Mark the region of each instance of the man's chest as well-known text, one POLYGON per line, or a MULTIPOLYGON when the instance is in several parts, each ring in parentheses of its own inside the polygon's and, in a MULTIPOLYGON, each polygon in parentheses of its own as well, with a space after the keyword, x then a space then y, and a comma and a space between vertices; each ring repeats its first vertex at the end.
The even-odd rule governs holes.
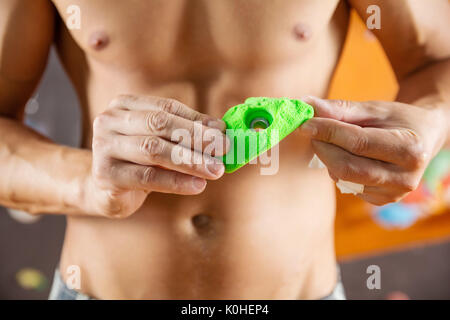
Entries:
POLYGON ((321 34, 329 24, 339 0, 275 0, 271 1, 255 0, 149 0, 53 0, 61 18, 76 43, 88 54, 103 62, 126 64, 143 66, 144 61, 151 68, 170 63, 174 68, 179 69, 177 65, 181 62, 187 68, 191 67, 196 68, 227 64, 237 66, 249 66, 286 59, 304 50, 305 45, 321 34), (74 23, 74 19, 79 19, 79 24, 74 23))

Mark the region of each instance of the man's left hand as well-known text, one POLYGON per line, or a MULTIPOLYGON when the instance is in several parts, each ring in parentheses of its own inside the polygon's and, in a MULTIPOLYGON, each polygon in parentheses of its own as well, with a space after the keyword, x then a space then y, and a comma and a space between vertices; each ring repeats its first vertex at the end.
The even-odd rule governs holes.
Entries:
POLYGON ((336 181, 340 179, 364 185, 364 192, 358 196, 372 204, 381 205, 399 200, 412 191, 416 189, 427 166, 432 158, 441 148, 446 140, 447 128, 447 123, 441 109, 431 107, 426 108, 395 102, 384 102, 380 101, 358 102, 335 100, 325 100, 312 97, 302 99, 314 107, 316 116, 308 121, 300 127, 300 132, 311 137, 314 151, 327 167, 331 178, 336 181))

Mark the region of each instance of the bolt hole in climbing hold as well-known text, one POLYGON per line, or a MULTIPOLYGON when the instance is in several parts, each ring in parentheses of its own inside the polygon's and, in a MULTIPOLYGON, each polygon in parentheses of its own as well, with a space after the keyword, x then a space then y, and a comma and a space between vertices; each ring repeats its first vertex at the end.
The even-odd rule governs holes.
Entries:
POLYGON ((258 118, 253 119, 250 124, 250 128, 254 130, 255 131, 261 131, 267 129, 269 126, 270 125, 267 119, 258 117, 258 118))
POLYGON ((271 114, 270 113, 263 109, 249 109, 246 115, 246 123, 247 127, 255 131, 262 131, 268 128, 271 124, 273 120, 273 118, 271 114))

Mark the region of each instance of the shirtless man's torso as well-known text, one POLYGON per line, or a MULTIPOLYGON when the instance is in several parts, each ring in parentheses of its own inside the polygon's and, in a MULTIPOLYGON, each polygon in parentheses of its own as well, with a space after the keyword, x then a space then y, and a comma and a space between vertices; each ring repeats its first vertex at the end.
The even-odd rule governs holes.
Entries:
MULTIPOLYGON (((104 0, 37 0, 29 9, 23 0, 12 0, 11 7, 17 7, 9 17, 24 22, 26 18, 33 19, 42 34, 29 48, 43 47, 42 43, 54 42, 61 60, 79 96, 83 117, 83 159, 90 161, 94 119, 108 108, 109 103, 120 94, 173 98, 202 113, 218 118, 230 107, 243 102, 247 97, 262 96, 299 98, 306 94, 325 98, 346 37, 350 6, 345 0, 287 0, 269 1, 243 0, 192 0, 112 1, 104 0), (72 5, 80 6, 81 14, 81 29, 69 29, 65 23, 70 15, 66 9, 72 5)), ((258 165, 249 165, 232 174, 226 174, 217 181, 209 181, 204 191, 196 196, 151 192, 138 210, 126 219, 110 219, 77 214, 67 216, 67 228, 60 266, 63 276, 70 264, 81 267, 81 292, 102 299, 130 298, 163 299, 277 299, 320 298, 332 292, 337 280, 333 237, 335 205, 333 185, 325 170, 310 170, 307 165, 313 153, 308 139, 294 132, 280 144, 279 170, 276 175, 260 176, 258 165)), ((41 73, 47 49, 34 49, 39 61, 27 64, 21 57, 32 53, 21 52, 2 72, 1 83, 8 83, 10 93, 23 87, 30 93, 41 73)), ((69 156, 65 164, 68 171, 78 157, 69 156)), ((23 36, 31 38, 31 27, 22 27, 23 36)), ((7 46, 17 45, 18 35, 7 46)), ((13 114, 4 107, 4 114, 13 114)))
MULTIPOLYGON (((276 299, 306 297, 316 298, 330 294, 336 280, 333 235, 334 207, 334 189, 326 172, 306 168, 312 154, 302 137, 291 135, 280 147, 280 166, 277 175, 261 176, 256 166, 250 165, 235 173, 210 182, 201 195, 189 196, 152 193, 138 212, 124 220, 107 220, 88 217, 68 217, 66 238, 61 263, 61 271, 70 265, 79 265, 82 270, 82 288, 91 296, 103 298, 247 298, 276 299), (198 226, 192 222, 199 215, 206 215, 205 222, 198 226)), ((325 96, 346 34, 348 9, 337 1, 275 1, 262 5, 254 1, 118 1, 113 6, 106 0, 86 1, 56 0, 55 4, 62 17, 67 17, 66 10, 70 4, 79 5, 82 15, 81 30, 68 30, 61 24, 56 42, 61 57, 82 101, 86 124, 91 124, 96 115, 104 110, 115 96, 124 93, 174 98, 199 111, 220 118, 229 107, 240 103, 250 96, 285 96, 295 98, 307 94, 325 96), (96 39, 108 42, 100 48, 95 45, 96 39)), ((92 126, 84 131, 84 147, 91 146, 92 126)))

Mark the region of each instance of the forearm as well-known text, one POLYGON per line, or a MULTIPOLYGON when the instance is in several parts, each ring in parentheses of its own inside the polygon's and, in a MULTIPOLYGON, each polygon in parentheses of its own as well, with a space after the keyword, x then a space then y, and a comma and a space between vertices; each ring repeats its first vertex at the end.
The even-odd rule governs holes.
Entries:
POLYGON ((404 78, 400 83, 400 89, 397 98, 398 101, 436 110, 436 124, 441 123, 446 127, 446 134, 443 138, 443 144, 450 147, 450 59, 436 62, 425 67, 404 78))
POLYGON ((49 140, 23 125, 18 121, 7 118, 0 118, 0 205, 29 212, 34 214, 47 213, 61 213, 79 215, 87 213, 84 186, 91 169, 91 151, 77 149, 56 145, 49 140))

